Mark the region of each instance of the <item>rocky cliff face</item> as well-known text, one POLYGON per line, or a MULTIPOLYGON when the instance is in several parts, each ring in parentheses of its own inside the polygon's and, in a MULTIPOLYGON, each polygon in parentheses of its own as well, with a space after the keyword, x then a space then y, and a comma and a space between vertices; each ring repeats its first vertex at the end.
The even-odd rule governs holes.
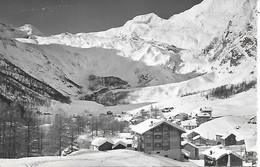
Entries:
POLYGON ((69 103, 70 101, 69 97, 66 97, 56 90, 47 84, 43 82, 42 82, 26 73, 20 68, 16 66, 6 59, 4 57, 1 53, 0 55, 0 91, 1 95, 8 99, 12 101, 17 101, 22 104, 27 105, 31 104, 36 106, 39 105, 44 105, 49 103, 50 99, 51 99, 63 102, 69 103))
POLYGON ((95 91, 106 88, 111 89, 122 89, 127 88, 128 84, 128 82, 124 81, 118 77, 110 76, 105 77, 101 77, 93 75, 91 75, 88 77, 89 85, 89 89, 93 91, 95 91))

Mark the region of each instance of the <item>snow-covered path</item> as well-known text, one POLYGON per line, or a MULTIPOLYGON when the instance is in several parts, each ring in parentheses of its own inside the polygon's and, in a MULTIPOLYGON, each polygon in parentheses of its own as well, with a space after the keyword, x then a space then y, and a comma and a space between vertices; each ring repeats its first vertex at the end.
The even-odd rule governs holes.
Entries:
POLYGON ((141 152, 134 151, 128 150, 114 150, 105 152, 97 151, 91 151, 85 150, 87 151, 82 151, 77 154, 65 157, 34 157, 30 158, 12 159, 0 159, 0 167, 74 167, 97 166, 189 166, 191 167, 196 165, 190 162, 182 162, 163 157, 155 155, 148 155, 141 152))

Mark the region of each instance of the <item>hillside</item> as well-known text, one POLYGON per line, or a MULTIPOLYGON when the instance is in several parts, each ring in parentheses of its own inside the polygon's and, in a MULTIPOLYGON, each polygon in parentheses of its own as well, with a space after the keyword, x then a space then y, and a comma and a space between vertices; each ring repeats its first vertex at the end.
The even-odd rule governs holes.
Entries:
POLYGON ((140 152, 128 150, 117 150, 102 152, 104 151, 83 150, 76 152, 72 156, 61 157, 57 157, 53 156, 51 157, 36 157, 16 159, 17 160, 9 159, 0 159, 1 166, 10 167, 28 167, 26 166, 35 167, 75 167, 80 166, 84 167, 91 166, 170 166, 198 166, 194 164, 189 162, 181 162, 167 158, 159 156, 153 155, 148 155, 140 152))

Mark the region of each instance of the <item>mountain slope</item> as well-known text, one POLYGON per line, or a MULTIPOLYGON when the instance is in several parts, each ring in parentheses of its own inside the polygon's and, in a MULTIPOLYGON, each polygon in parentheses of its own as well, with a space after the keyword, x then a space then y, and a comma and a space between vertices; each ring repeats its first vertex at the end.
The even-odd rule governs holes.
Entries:
POLYGON ((257 46, 256 35, 256 0, 236 0, 232 1, 220 0, 204 0, 203 2, 184 12, 173 16, 167 20, 161 18, 154 14, 138 16, 127 22, 124 26, 101 32, 72 34, 66 33, 45 37, 30 32, 35 28, 28 25, 22 28, 14 29, 2 24, 1 31, 0 55, 32 77, 48 85, 65 96, 69 96, 74 99, 96 100, 100 103, 112 98, 113 104, 122 103, 148 102, 161 101, 165 99, 198 91, 202 91, 226 84, 236 84, 245 81, 256 80, 256 50, 257 46))

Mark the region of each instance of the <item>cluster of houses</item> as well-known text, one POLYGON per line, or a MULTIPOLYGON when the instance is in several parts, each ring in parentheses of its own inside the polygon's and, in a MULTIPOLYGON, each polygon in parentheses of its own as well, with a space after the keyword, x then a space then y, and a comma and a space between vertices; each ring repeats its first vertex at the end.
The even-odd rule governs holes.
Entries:
POLYGON ((108 138, 100 137, 94 139, 91 143, 91 149, 96 150, 103 151, 119 149, 132 149, 133 142, 132 138, 134 137, 130 134, 132 133, 120 133, 118 138, 113 140, 108 138))
POLYGON ((169 121, 175 123, 179 125, 185 129, 186 130, 191 130, 196 128, 202 124, 211 120, 212 120, 212 113, 213 111, 211 107, 203 107, 199 109, 199 113, 198 113, 193 116, 186 113, 179 113, 174 116, 171 116, 166 119, 169 121))
POLYGON ((226 147, 232 145, 241 144, 245 144, 246 150, 246 154, 252 154, 252 157, 256 157, 256 151, 255 146, 252 141, 248 140, 242 142, 236 140, 236 135, 232 133, 216 134, 216 138, 212 140, 207 139, 195 131, 191 131, 201 124, 212 119, 212 109, 208 107, 200 108, 200 113, 196 114, 194 118, 190 119, 188 115, 181 113, 176 115, 175 118, 179 119, 181 123, 165 119, 155 119, 151 118, 132 126, 131 133, 124 133, 120 134, 119 138, 112 141, 112 140, 104 138, 98 138, 92 141, 91 146, 93 149, 102 151, 116 149, 133 149, 137 151, 141 151, 148 154, 155 154, 181 161, 188 159, 194 159, 196 160, 204 158, 204 166, 242 166, 244 158, 233 151, 227 150, 226 147), (201 146, 207 147, 207 149, 200 154, 199 150, 201 146), (187 129, 189 133, 185 133, 187 129))

